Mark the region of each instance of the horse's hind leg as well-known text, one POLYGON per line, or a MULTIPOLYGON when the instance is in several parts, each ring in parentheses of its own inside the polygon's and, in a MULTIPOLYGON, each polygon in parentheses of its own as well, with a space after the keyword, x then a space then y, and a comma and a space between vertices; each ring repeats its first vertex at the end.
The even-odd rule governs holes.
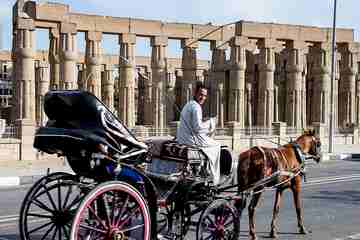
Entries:
POLYGON ((270 237, 273 238, 277 238, 277 232, 276 221, 278 217, 281 203, 281 199, 283 191, 283 189, 280 189, 280 188, 276 190, 274 206, 273 211, 273 213, 271 225, 270 237))
MULTIPOLYGON (((249 232, 250 238, 251 240, 255 240, 256 239, 255 226, 255 220, 254 218, 256 206, 257 206, 261 196, 261 192, 258 193, 253 195, 253 196, 248 207, 249 221, 249 232)), ((256 190, 255 191, 256 193, 256 190)))
POLYGON ((296 211, 297 216, 298 226, 299 233, 304 234, 308 233, 307 232, 304 226, 303 222, 303 218, 301 202, 301 178, 302 177, 298 176, 294 178, 291 185, 291 189, 293 193, 294 203, 296 211))

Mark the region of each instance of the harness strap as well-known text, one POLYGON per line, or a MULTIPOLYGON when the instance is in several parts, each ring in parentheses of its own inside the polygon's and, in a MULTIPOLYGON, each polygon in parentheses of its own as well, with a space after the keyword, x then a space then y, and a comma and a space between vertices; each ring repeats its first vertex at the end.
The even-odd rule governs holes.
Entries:
POLYGON ((295 142, 292 142, 291 145, 292 146, 296 156, 298 163, 299 161, 300 166, 300 170, 301 174, 304 178, 304 182, 306 182, 305 164, 305 155, 302 151, 299 144, 295 142))
POLYGON ((255 146, 255 148, 257 148, 263 156, 264 162, 264 175, 266 175, 267 163, 267 157, 265 152, 263 148, 259 146, 255 146))

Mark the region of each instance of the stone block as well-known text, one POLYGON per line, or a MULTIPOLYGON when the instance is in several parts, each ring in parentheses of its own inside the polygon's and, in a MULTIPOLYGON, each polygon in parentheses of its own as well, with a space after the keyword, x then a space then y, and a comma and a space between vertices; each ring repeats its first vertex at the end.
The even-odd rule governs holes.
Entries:
POLYGON ((16 28, 18 29, 31 30, 35 30, 35 26, 34 21, 33 19, 25 18, 18 18, 17 20, 17 24, 16 28))
POLYGON ((151 46, 167 46, 168 44, 168 37, 166 36, 154 36, 152 37, 151 38, 151 46))
POLYGON ((93 31, 90 31, 86 32, 86 40, 93 41, 101 41, 102 39, 102 32, 93 31))
POLYGON ((67 33, 76 34, 77 32, 77 25, 75 23, 61 22, 60 27, 60 33, 67 33))
POLYGON ((189 47, 194 48, 198 48, 199 44, 197 39, 187 38, 189 39, 182 39, 181 42, 181 48, 189 47))
POLYGON ((128 33, 124 33, 119 35, 119 44, 124 43, 135 44, 136 42, 136 34, 128 33))

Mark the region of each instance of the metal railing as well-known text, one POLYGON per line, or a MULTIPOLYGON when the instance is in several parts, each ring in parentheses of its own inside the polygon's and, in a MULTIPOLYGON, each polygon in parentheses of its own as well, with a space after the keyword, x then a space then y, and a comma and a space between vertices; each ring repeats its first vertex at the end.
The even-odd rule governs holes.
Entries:
POLYGON ((0 136, 2 137, 0 138, 16 138, 16 127, 13 125, 9 125, 7 126, 6 126, 3 132, 0 136))

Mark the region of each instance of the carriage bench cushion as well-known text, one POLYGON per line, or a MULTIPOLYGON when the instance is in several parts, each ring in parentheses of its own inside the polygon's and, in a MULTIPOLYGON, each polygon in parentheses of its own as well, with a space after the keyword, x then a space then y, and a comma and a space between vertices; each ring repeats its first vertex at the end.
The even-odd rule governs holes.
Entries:
POLYGON ((199 150, 198 148, 183 144, 179 144, 178 142, 174 141, 169 141, 164 143, 162 147, 161 156, 164 158, 169 158, 175 160, 186 161, 190 160, 190 158, 198 158, 200 159, 199 155, 199 150), (198 153, 196 157, 194 153, 198 153))

